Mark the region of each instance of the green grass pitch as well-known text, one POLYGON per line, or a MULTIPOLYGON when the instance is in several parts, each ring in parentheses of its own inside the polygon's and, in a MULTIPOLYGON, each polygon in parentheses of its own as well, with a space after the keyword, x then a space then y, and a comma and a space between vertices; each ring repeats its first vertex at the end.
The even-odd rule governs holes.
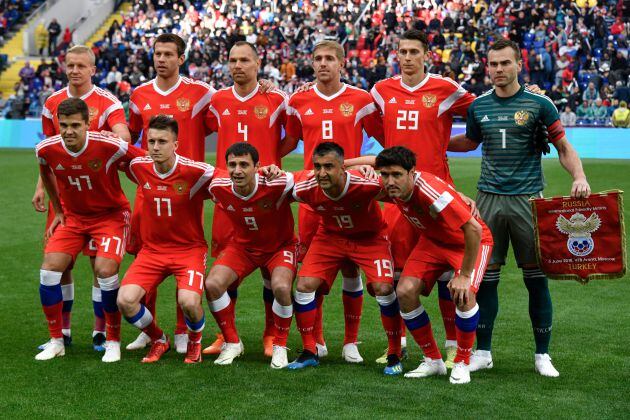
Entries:
MULTIPOLYGON (((32 151, 3 150, 0 162, 1 183, 0 240, 0 413, 4 417, 194 418, 313 418, 318 417, 369 418, 620 418, 629 416, 630 360, 628 353, 630 338, 628 278, 581 285, 575 282, 550 281, 554 307, 554 330, 551 353, 562 376, 556 379, 542 378, 533 372, 533 340, 527 310, 527 293, 513 260, 504 268, 500 286, 500 310, 495 331, 494 352, 495 368, 473 374, 470 386, 452 386, 446 377, 417 380, 383 377, 381 366, 373 363, 386 347, 375 300, 366 294, 360 338, 365 365, 347 365, 341 358, 343 321, 339 281, 325 304, 325 330, 330 354, 318 368, 295 372, 271 370, 262 353, 261 335, 263 328, 262 282, 258 273, 247 279, 241 288, 237 308, 237 324, 247 352, 230 367, 218 367, 208 357, 202 365, 184 366, 183 356, 170 351, 158 364, 146 366, 139 363, 143 353, 123 351, 122 362, 106 365, 91 348, 92 313, 89 263, 80 257, 74 272, 76 286, 73 319, 73 346, 67 349, 65 357, 46 362, 35 362, 36 346, 47 339, 47 330, 38 295, 38 270, 41 263, 43 215, 35 213, 30 203, 38 168, 32 151)), ((630 162, 587 160, 584 164, 593 192, 615 188, 630 191, 630 162)), ((479 170, 479 159, 453 159, 450 163, 456 184, 462 191, 474 197, 479 170)), ((173 280, 168 278, 160 289, 158 312, 161 325, 172 335, 175 319, 173 280)), ((571 180, 556 161, 545 161, 548 196, 568 193, 571 180)), ((445 340, 435 295, 424 300, 440 345, 445 340)), ((414 369, 420 361, 420 350, 412 343, 405 370, 414 369)), ((217 328, 208 312, 204 344, 212 341, 217 328)), ((289 341, 291 359, 300 347, 299 335, 293 326, 289 341)), ((133 339, 138 331, 123 321, 123 345, 133 339)), ((286 169, 298 169, 302 159, 293 156, 285 160, 286 169)), ((129 197, 133 197, 131 183, 123 181, 129 197)), ((207 219, 212 215, 212 204, 206 203, 207 219)), ((123 274, 131 260, 124 259, 123 274)))

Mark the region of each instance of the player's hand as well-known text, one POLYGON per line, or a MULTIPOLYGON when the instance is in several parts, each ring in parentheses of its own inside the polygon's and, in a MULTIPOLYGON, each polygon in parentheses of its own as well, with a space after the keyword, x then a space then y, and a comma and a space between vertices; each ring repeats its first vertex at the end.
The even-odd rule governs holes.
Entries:
POLYGON ((34 195, 32 199, 32 204, 34 208, 37 212, 44 212, 46 211, 45 200, 45 193, 44 188, 42 188, 36 187, 36 189, 34 195))
POLYGON ((101 130, 100 133, 101 134, 105 136, 111 137, 120 138, 117 134, 111 131, 103 130, 101 130))
POLYGON ((372 166, 368 165, 360 165, 356 168, 361 174, 361 175, 368 179, 373 180, 378 180, 379 176, 378 174, 372 166))
POLYGON ((311 82, 307 82, 302 85, 295 90, 295 93, 305 92, 309 90, 310 88, 316 84, 316 82, 312 81, 311 82))
POLYGON ((452 278, 449 282, 447 286, 451 294, 452 299, 456 306, 462 306, 468 303, 470 296, 470 285, 471 277, 460 273, 452 278))
POLYGON ((591 195, 591 190, 589 185, 586 179, 578 179, 573 182, 571 192, 571 197, 576 198, 587 198, 591 195))
POLYGON ((544 92, 538 85, 534 84, 525 84, 525 87, 529 92, 540 95, 544 95, 544 92))
POLYGON ((476 202, 469 197, 460 192, 459 194, 463 201, 470 207, 471 211, 471 215, 476 218, 481 216, 478 207, 476 206, 476 202))
POLYGON ((276 89, 276 85, 271 81, 267 79, 260 79, 259 82, 260 88, 260 92, 262 93, 266 93, 274 89, 276 89))
POLYGON ((45 240, 48 240, 53 234, 55 230, 59 225, 64 226, 65 226, 65 217, 63 213, 56 213, 54 219, 53 219, 49 228, 46 233, 45 240))
POLYGON ((285 173, 277 166, 273 164, 271 164, 271 165, 263 167, 261 169, 262 174, 270 181, 271 181, 280 177, 280 176, 285 173))

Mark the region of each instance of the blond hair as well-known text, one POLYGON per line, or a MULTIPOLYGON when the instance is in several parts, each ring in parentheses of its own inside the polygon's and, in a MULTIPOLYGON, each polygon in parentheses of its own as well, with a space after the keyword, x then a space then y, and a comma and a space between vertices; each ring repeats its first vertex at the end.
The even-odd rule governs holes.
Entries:
POLYGON ((84 45, 76 45, 67 50, 67 54, 87 54, 89 58, 92 65, 95 65, 95 55, 91 48, 88 47, 84 45))
POLYGON ((342 62, 344 61, 345 57, 345 52, 342 45, 335 41, 325 40, 316 44, 313 50, 313 58, 318 50, 321 49, 332 49, 335 53, 336 57, 342 62))

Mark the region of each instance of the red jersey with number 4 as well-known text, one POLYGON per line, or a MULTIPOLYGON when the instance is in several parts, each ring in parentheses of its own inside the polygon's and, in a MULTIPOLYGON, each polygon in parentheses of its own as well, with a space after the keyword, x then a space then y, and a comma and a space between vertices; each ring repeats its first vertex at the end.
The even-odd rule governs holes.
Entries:
POLYGON ((428 73, 426 77, 413 88, 403 83, 401 75, 377 82, 370 92, 382 114, 384 129, 384 147, 403 146, 411 150, 416 154, 417 162, 416 168, 432 173, 451 183, 453 182, 449 170, 446 154, 451 134, 453 115, 466 116, 468 108, 475 97, 451 79, 428 73))
POLYGON ((312 156, 315 147, 320 143, 330 141, 337 143, 344 149, 345 158, 354 158, 360 156, 363 139, 363 130, 381 142, 383 138, 383 130, 381 118, 368 92, 343 83, 342 89, 333 95, 327 97, 319 91, 316 86, 311 87, 308 91, 297 93, 290 97, 287 112, 287 135, 302 139, 304 143, 304 169, 313 169, 312 156))
MULTIPOLYGON (((392 200, 399 208, 401 212, 410 222, 416 228, 422 232, 423 237, 425 236, 434 242, 448 246, 465 246, 464 235, 461 227, 472 217, 470 208, 461 198, 457 192, 451 185, 434 175, 427 172, 416 172, 414 185, 412 194, 409 200, 405 201, 397 199, 392 200)), ((483 228, 482 243, 492 243, 492 235, 489 229, 480 218, 475 218, 483 228)))
POLYGON ((47 166, 51 168, 56 178, 60 197, 65 211, 76 216, 90 217, 102 215, 111 212, 129 208, 129 203, 122 190, 117 172, 119 163, 127 163, 139 156, 144 156, 145 152, 116 137, 109 137, 96 132, 87 131, 85 146, 78 152, 73 152, 67 149, 60 135, 54 136, 39 143, 36 147, 36 154, 41 166, 47 166))
POLYGON ((366 179, 356 171, 346 171, 346 182, 344 188, 339 196, 334 198, 327 195, 319 186, 316 179, 310 171, 295 172, 295 186, 293 192, 293 197, 296 201, 307 204, 311 207, 314 212, 321 216, 319 228, 335 234, 340 234, 351 239, 380 233, 385 230, 386 225, 379 205, 374 199, 381 193, 382 189, 378 181, 366 179))
MULTIPOLYGON (((102 130, 111 131, 113 126, 117 124, 126 124, 125 114, 121 103, 113 94, 104 89, 94 86, 89 92, 79 98, 87 103, 89 111, 89 125, 88 129, 92 131, 100 131, 102 130)), ((45 102, 42 112, 42 126, 43 132, 46 137, 50 137, 59 134, 59 124, 57 114, 57 110, 60 103, 71 97, 68 86, 52 94, 45 102)))
POLYGON ((154 115, 165 114, 175 119, 178 123, 179 132, 178 137, 178 154, 187 158, 197 161, 205 161, 205 138, 208 131, 205 124, 205 117, 208 105, 212 96, 216 92, 213 88, 205 83, 180 76, 178 82, 166 92, 159 89, 155 79, 141 85, 136 88, 131 95, 129 107, 130 111, 129 124, 130 131, 137 133, 142 132, 142 140, 141 147, 147 150, 147 132, 149 121, 154 115))
POLYGON ((262 175, 256 174, 256 185, 252 193, 245 197, 234 191, 232 182, 227 171, 223 170, 217 170, 208 190, 213 201, 221 206, 229 218, 235 231, 235 235, 231 240, 251 251, 264 253, 275 252, 283 245, 294 238, 294 221, 289 202, 288 196, 293 187, 294 183, 292 174, 287 173, 271 181, 262 175))
POLYGON ((265 93, 260 93, 260 87, 257 85, 254 91, 244 97, 239 96, 233 86, 221 89, 212 97, 207 115, 207 125, 213 131, 218 133, 216 166, 220 169, 226 169, 225 152, 233 144, 239 142, 247 142, 251 144, 258 150, 261 167, 273 164, 279 165, 281 158, 279 151, 282 129, 286 123, 286 107, 288 99, 285 93, 279 90, 275 89, 265 93))
POLYGON ((206 191, 208 185, 214 174, 214 167, 206 163, 193 161, 182 156, 176 155, 175 165, 168 173, 158 173, 151 158, 145 157, 132 160, 129 169, 129 177, 143 192, 143 196, 141 212, 142 221, 140 225, 143 247, 155 252, 168 254, 174 251, 182 252, 194 247, 208 247, 204 237, 202 214, 203 214, 203 201, 208 198, 206 191))

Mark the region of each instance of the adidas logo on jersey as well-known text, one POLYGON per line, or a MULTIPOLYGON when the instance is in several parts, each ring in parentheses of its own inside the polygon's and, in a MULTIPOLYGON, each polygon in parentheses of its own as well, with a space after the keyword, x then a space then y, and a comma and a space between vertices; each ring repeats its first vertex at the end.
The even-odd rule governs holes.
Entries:
POLYGON ((151 110, 151 108, 150 104, 147 103, 145 107, 142 109, 145 111, 147 110, 151 110))
POLYGON ((234 207, 230 204, 227 208, 228 211, 235 211, 234 207))
POLYGON ((481 119, 481 122, 485 122, 490 121, 490 120, 487 115, 483 115, 485 116, 481 119))
POLYGON ((325 209, 325 207, 321 205, 317 207, 316 210, 320 211, 324 211, 325 209))
POLYGON ((387 102, 391 104, 396 104, 397 102, 395 98, 396 97, 393 97, 387 102))
POLYGON ((309 108, 305 113, 305 115, 314 115, 314 112, 309 108))
POLYGON ((55 169, 58 170, 65 170, 65 168, 60 164, 59 163, 55 169))
POLYGON ((223 116, 227 116, 231 115, 229 111, 229 109, 225 109, 225 110, 222 114, 223 116))
POLYGON ((150 190, 151 188, 149 183, 147 182, 146 182, 143 187, 145 189, 146 189, 150 190))

